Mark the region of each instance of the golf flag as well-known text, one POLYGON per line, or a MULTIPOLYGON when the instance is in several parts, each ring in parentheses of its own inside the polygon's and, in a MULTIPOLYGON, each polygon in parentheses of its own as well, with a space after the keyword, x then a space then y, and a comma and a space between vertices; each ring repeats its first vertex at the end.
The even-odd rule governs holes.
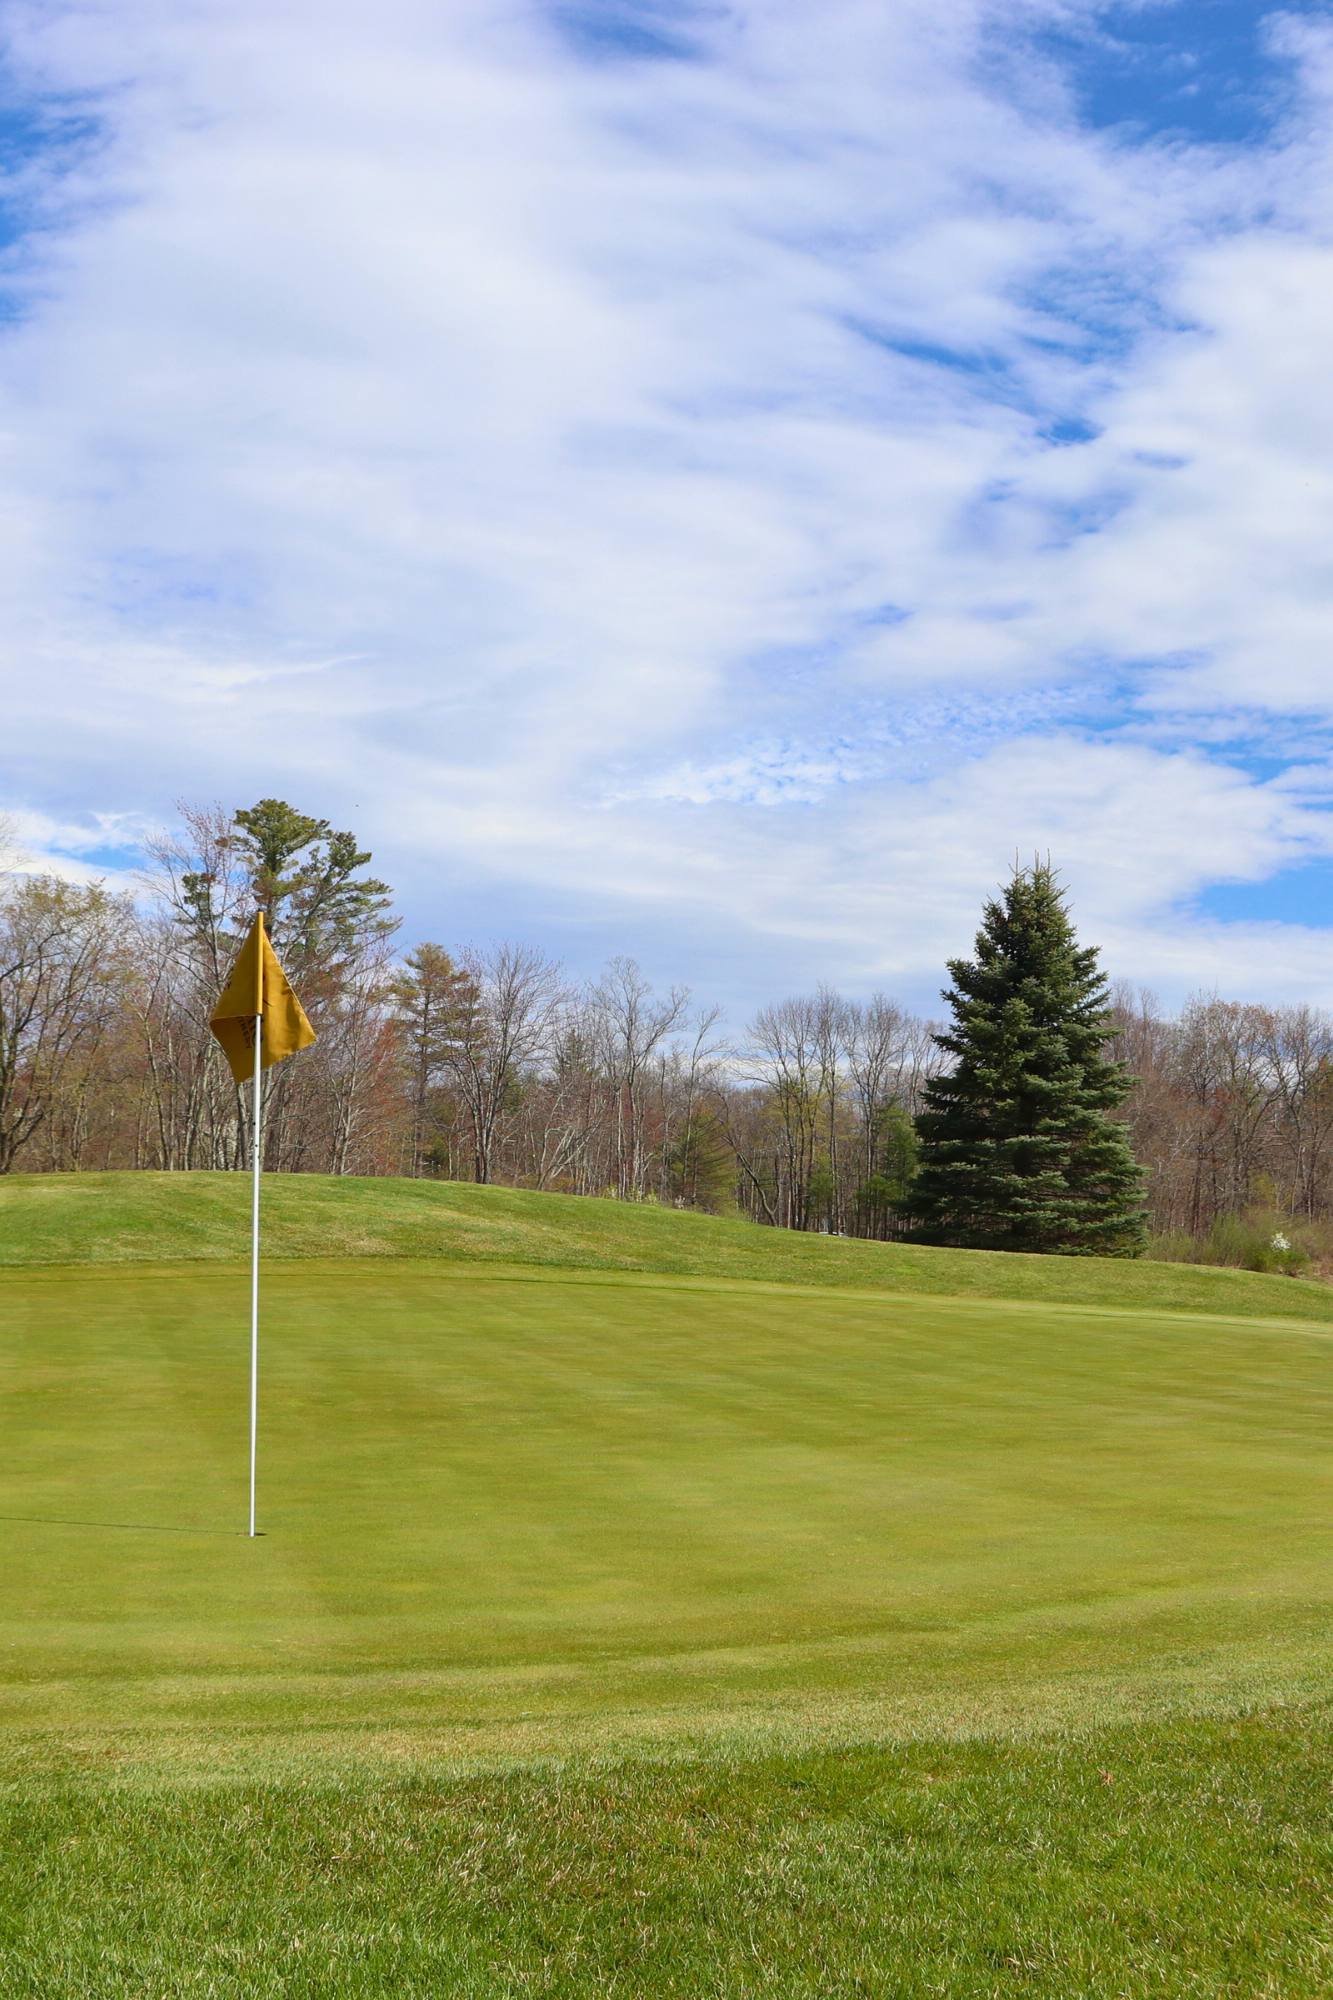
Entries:
POLYGON ((253 1107, 251 1123, 252 1191, 249 1536, 256 1536, 256 1477, 258 1426, 260 1197, 262 1154, 262 1073, 317 1039, 266 935, 262 910, 257 915, 210 1019, 211 1030, 224 1052, 237 1085, 253 1079, 253 1107))
POLYGON ((254 921, 212 1015, 209 1026, 226 1055, 234 1080, 239 1084, 253 1077, 257 1022, 263 1069, 267 1070, 290 1055, 314 1043, 316 1037, 265 932, 262 911, 254 921))

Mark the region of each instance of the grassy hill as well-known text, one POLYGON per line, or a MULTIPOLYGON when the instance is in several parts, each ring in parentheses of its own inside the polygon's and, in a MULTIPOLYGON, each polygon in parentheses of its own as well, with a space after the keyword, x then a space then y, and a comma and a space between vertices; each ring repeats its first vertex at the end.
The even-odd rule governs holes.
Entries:
POLYGON ((659 1210, 447 1186, 275 1179, 268 1186, 259 1541, 246 1538, 247 1190, 241 1177, 94 1176, 0 1181, 6 1416, 0 1483, 0 1993, 9 1996, 476 1996, 1011 2000, 1181 2000, 1207 1994, 1310 2000, 1332 1989, 1327 1645, 1333 1620, 1333 1361, 1322 1288, 1228 1272, 954 1253, 803 1239, 659 1210))
MULTIPOLYGON (((1333 1287, 1315 1282, 1196 1266, 1118 1260, 1019 1256, 809 1236, 660 1207, 440 1182, 275 1175, 264 1183, 264 1254, 270 1260, 349 1258, 437 1258, 553 1269, 646 1272, 931 1296, 985 1298, 1265 1317, 1294 1317, 1333 1323, 1333 1287)), ((244 1174, 109 1174, 0 1176, 0 1266, 233 1259, 249 1255, 250 1185, 244 1174)))

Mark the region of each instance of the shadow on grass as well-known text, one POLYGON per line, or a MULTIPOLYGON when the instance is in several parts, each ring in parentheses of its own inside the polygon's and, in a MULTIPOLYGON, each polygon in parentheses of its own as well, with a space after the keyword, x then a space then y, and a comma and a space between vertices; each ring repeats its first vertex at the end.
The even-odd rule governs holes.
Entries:
MULTIPOLYGON (((0 1523, 119 1530, 124 1531, 207 1535, 250 1538, 245 1530, 227 1530, 200 1526, 196 1527, 160 1524, 95 1521, 57 1517, 0 1516, 0 1523)), ((261 1530, 254 1538, 264 1538, 261 1530)))

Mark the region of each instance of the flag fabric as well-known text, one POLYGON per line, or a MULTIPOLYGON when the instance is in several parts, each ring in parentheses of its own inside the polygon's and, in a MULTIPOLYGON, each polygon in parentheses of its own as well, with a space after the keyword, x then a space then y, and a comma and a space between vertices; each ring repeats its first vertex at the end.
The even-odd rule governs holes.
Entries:
POLYGON ((234 1080, 239 1084, 250 1080, 255 1074, 256 1026, 258 1022, 262 1070, 267 1070, 299 1050, 315 1043, 316 1037, 265 932, 262 911, 254 921, 210 1019, 211 1032, 224 1050, 234 1080))

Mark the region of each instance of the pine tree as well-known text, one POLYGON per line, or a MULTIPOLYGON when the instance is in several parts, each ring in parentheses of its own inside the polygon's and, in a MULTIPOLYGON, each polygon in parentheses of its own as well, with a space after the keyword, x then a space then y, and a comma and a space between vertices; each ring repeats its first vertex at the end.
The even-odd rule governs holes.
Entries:
POLYGON ((410 1174, 418 1178, 430 1160, 430 1111, 452 1049, 467 1029, 476 1005, 476 985, 440 945, 427 942, 408 955, 398 976, 386 988, 403 1042, 404 1065, 412 1110, 410 1134, 410 1174))
POLYGON ((1049 862, 1016 869, 1000 898, 987 902, 973 960, 950 961, 951 987, 944 995, 955 1020, 936 1040, 955 1059, 949 1072, 929 1080, 918 1126, 922 1154, 912 1204, 925 1239, 962 1246, 1070 1254, 1136 1255, 1143 1245, 1142 1180, 1123 1125, 1111 1116, 1130 1088, 1126 1073, 1104 1053, 1110 1034, 1106 983, 1095 948, 1079 947, 1061 888, 1049 862))

